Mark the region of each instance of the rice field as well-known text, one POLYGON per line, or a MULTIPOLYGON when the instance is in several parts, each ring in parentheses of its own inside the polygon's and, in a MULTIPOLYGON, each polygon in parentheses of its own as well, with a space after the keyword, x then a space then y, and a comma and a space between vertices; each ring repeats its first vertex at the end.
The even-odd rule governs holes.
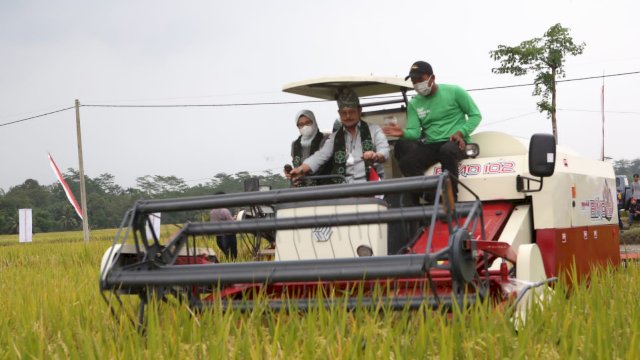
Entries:
POLYGON ((17 235, 0 237, 0 359, 293 359, 493 359, 504 358, 529 359, 640 359, 640 292, 640 267, 602 269, 592 278, 590 288, 578 285, 567 297, 563 284, 559 284, 545 302, 531 308, 523 325, 516 332, 509 311, 483 303, 450 315, 424 309, 417 311, 388 311, 383 307, 378 311, 315 308, 306 313, 281 313, 262 308, 246 313, 230 310, 193 314, 186 306, 175 303, 151 304, 146 335, 142 336, 128 319, 136 310, 134 301, 126 301, 124 311, 112 315, 98 290, 98 269, 101 256, 110 244, 116 231, 93 231, 90 244, 82 243, 82 233, 35 234, 32 244, 18 244, 17 235))

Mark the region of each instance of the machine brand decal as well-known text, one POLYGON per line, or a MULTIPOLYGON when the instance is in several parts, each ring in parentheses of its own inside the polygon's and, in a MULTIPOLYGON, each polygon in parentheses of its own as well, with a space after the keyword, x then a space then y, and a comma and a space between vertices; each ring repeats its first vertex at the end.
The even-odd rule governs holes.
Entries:
POLYGON ((332 232, 331 227, 317 227, 312 230, 312 233, 315 240, 319 242, 323 242, 327 241, 331 238, 332 232))
MULTIPOLYGON (((515 162, 511 161, 497 161, 483 164, 461 164, 459 168, 459 176, 463 177, 474 176, 482 174, 498 174, 515 173, 515 162)), ((435 175, 441 174, 442 170, 440 166, 436 166, 433 173, 435 175)))
POLYGON ((605 179, 605 181, 600 194, 596 194, 593 198, 581 201, 581 209, 584 211, 589 213, 591 221, 596 221, 605 219, 609 222, 613 216, 614 206, 613 197, 609 186, 605 179))

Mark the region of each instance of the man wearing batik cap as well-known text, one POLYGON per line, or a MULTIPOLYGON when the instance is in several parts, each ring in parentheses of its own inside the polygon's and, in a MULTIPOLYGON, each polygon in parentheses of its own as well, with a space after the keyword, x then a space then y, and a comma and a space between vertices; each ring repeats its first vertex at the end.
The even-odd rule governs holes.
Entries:
MULTIPOLYGON (((470 136, 481 120, 481 114, 473 100, 465 90, 456 85, 440 84, 435 83, 435 76, 429 63, 422 61, 417 61, 411 66, 410 73, 405 79, 411 79, 417 94, 408 104, 407 113, 407 125, 404 130, 396 125, 385 126, 384 133, 390 136, 396 136, 402 138, 395 145, 395 155, 399 162, 400 168, 404 176, 417 176, 424 175, 425 170, 440 161, 443 169, 457 177, 459 161, 466 157, 464 150, 466 145, 470 140, 470 136)), ((453 191, 457 195, 457 182, 453 181, 453 191)))
POLYGON ((324 164, 330 161, 332 162, 331 174, 344 176, 348 183, 368 181, 369 177, 369 167, 373 167, 382 179, 384 169, 383 164, 389 156, 389 146, 385 136, 380 127, 374 124, 369 124, 361 119, 362 108, 356 93, 351 88, 343 88, 337 95, 338 112, 340 119, 341 127, 331 134, 321 149, 308 158, 299 166, 290 171, 291 178, 295 178, 309 174, 313 174, 324 164))

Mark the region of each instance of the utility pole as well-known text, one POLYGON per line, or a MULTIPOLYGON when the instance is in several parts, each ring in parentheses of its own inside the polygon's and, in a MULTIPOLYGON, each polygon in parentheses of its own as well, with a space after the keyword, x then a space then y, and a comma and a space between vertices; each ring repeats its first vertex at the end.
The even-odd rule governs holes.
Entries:
POLYGON ((604 70, 603 73, 602 79, 601 98, 601 106, 602 128, 602 141, 601 156, 601 160, 604 161, 605 159, 605 123, 604 96, 604 70))
POLYGON ((77 140, 78 150, 79 164, 80 186, 81 205, 82 209, 83 237, 85 243, 89 243, 89 221, 86 198, 86 191, 84 173, 83 163, 82 142, 81 137, 80 114, 80 104, 78 98, 75 101, 77 140))

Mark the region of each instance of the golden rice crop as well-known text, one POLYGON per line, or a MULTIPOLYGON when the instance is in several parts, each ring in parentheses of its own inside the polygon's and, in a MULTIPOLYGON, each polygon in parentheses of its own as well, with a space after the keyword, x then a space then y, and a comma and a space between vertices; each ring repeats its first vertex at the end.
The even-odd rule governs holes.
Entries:
POLYGON ((591 280, 590 287, 583 285, 568 290, 560 283, 546 302, 531 307, 525 323, 516 331, 509 312, 487 303, 479 303, 464 311, 456 310, 450 315, 425 309, 417 311, 391 311, 383 307, 378 311, 359 309, 348 311, 343 307, 313 308, 305 313, 276 312, 262 307, 246 314, 235 310, 216 310, 195 314, 179 302, 151 303, 145 336, 141 335, 129 319, 136 310, 137 298, 127 299, 124 311, 112 315, 98 290, 98 269, 101 256, 111 243, 115 231, 92 232, 92 242, 84 245, 81 233, 36 234, 32 244, 18 244, 17 236, 0 238, 0 359, 62 358, 83 359, 131 359, 148 358, 171 359, 262 359, 266 358, 341 359, 412 359, 416 358, 473 359, 521 358, 530 359, 638 358, 640 354, 640 304, 638 300, 640 267, 600 269, 591 280))

